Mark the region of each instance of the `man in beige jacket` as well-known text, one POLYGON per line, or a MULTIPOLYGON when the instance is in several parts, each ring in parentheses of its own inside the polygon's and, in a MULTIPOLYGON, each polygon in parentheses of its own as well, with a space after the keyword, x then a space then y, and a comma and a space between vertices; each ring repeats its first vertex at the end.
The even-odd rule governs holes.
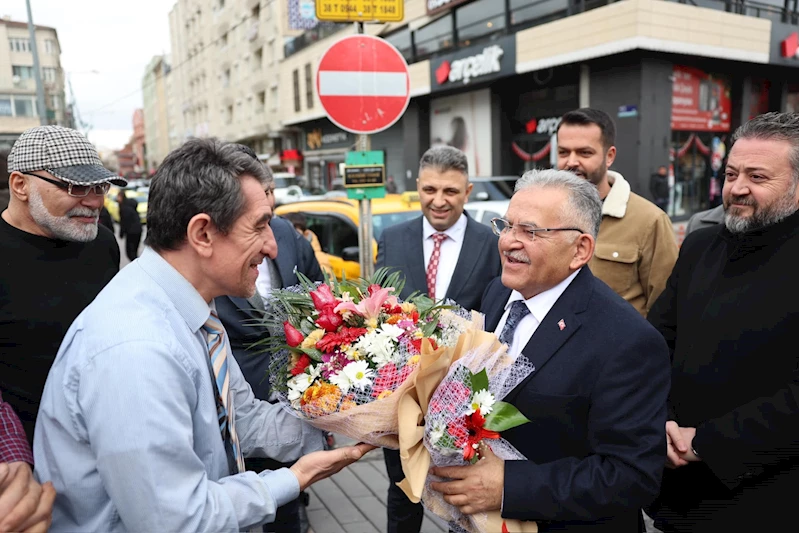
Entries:
POLYGON ((632 192, 629 184, 620 173, 608 170, 616 156, 614 122, 605 112, 589 108, 583 108, 564 114, 557 131, 558 169, 571 171, 595 185, 603 202, 603 215, 594 255, 589 264, 593 274, 607 284, 645 317, 654 302, 663 290, 677 258, 678 250, 672 224, 667 214, 651 202, 632 192))

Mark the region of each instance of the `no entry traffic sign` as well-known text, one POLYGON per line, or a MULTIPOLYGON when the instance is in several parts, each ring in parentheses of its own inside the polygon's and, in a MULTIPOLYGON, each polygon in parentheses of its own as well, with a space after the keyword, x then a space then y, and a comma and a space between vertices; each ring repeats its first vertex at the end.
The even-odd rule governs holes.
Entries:
POLYGON ((316 84, 321 103, 330 120, 343 130, 358 134, 372 134, 387 129, 399 119, 407 108, 410 98, 410 78, 406 61, 394 46, 380 38, 359 34, 346 37, 333 44, 323 55, 318 66, 316 84))

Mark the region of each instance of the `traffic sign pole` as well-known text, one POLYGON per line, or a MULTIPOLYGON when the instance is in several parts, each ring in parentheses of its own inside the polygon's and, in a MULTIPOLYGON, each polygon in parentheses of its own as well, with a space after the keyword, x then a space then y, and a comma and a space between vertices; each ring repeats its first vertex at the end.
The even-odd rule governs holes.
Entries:
POLYGON ((348 152, 344 179, 349 198, 359 200, 359 260, 361 276, 370 277, 374 272, 372 212, 371 199, 385 197, 385 168, 383 151, 371 152, 369 135, 388 129, 401 118, 410 100, 410 75, 406 60, 394 46, 380 38, 364 34, 363 20, 375 20, 374 13, 390 14, 395 11, 396 0, 348 3, 344 7, 332 0, 327 0, 315 5, 325 13, 355 13, 356 34, 345 37, 333 44, 320 58, 316 82, 320 102, 331 122, 340 128, 357 135, 353 151, 348 152))
MULTIPOLYGON (((372 242, 373 242, 373 230, 372 219, 371 200, 367 195, 359 200, 359 250, 360 268, 361 276, 368 279, 374 274, 374 262, 372 242)), ((371 150, 371 144, 368 134, 358 134, 356 138, 356 150, 364 152, 371 150)), ((364 27, 363 22, 356 22, 357 34, 364 34, 364 27)))

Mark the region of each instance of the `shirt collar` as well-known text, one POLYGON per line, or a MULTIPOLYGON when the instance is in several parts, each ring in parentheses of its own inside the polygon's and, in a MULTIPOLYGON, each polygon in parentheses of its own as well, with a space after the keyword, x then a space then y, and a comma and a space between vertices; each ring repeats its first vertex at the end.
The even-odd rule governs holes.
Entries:
POLYGON ((512 291, 511 295, 505 307, 506 310, 510 308, 513 302, 518 301, 524 301, 530 312, 540 324, 559 298, 577 275, 581 269, 578 269, 554 287, 525 300, 523 296, 516 290, 512 291))
POLYGON ((425 217, 422 217, 423 221, 423 239, 426 240, 436 233, 444 233, 455 242, 459 242, 463 240, 467 223, 467 217, 463 212, 455 223, 449 228, 443 232, 440 232, 434 228, 425 217))
POLYGON ((160 286, 194 334, 203 326, 210 315, 211 308, 191 283, 161 256, 151 248, 146 247, 143 253, 136 263, 160 286))

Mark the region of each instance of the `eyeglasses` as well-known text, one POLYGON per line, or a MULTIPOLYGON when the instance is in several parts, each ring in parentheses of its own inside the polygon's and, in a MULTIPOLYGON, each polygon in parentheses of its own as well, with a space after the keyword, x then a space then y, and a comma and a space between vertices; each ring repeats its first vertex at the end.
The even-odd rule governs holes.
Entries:
POLYGON ((104 196, 110 190, 111 184, 107 182, 93 185, 78 185, 48 178, 40 175, 26 172, 20 172, 23 174, 36 177, 42 180, 50 183, 62 189, 67 191, 70 196, 80 198, 88 196, 90 192, 98 196, 104 196))
POLYGON ((584 233, 580 228, 539 228, 530 224, 518 224, 514 225, 502 218, 493 218, 491 221, 493 232, 498 236, 502 236, 513 232, 514 228, 522 229, 521 236, 517 236, 518 240, 530 242, 534 241, 538 232, 573 231, 584 233))

